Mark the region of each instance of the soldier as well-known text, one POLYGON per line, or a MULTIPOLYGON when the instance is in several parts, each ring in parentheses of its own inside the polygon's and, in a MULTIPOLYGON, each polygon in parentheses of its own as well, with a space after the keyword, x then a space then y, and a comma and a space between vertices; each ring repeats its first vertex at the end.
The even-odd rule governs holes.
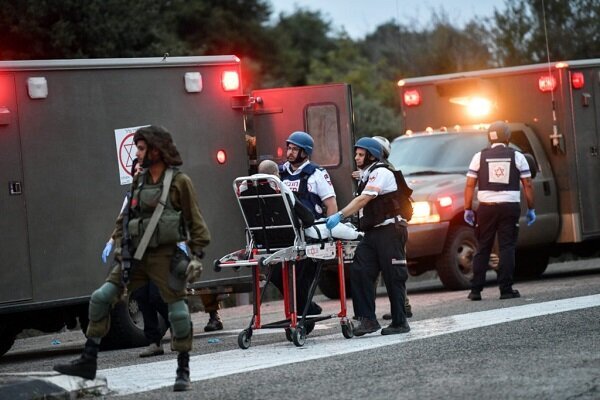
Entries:
POLYGON ((464 194, 465 202, 464 220, 471 226, 476 225, 475 231, 478 241, 478 249, 473 260, 473 274, 471 290, 467 298, 473 301, 481 301, 481 292, 485 283, 485 276, 496 234, 497 234, 500 250, 500 261, 498 267, 498 281, 500 292, 500 299, 520 298, 520 293, 512 287, 515 264, 515 250, 519 232, 520 202, 520 181, 523 187, 528 208, 526 216, 528 226, 536 221, 534 206, 534 193, 529 165, 524 155, 508 146, 511 135, 510 127, 504 121, 498 121, 491 124, 488 129, 488 138, 491 146, 474 155, 469 166, 464 194), (478 195, 479 205, 476 218, 472 207, 475 185, 479 186, 478 195))
POLYGON ((91 379, 95 379, 97 367, 97 355, 101 339, 109 331, 111 306, 127 291, 131 292, 150 281, 155 283, 168 306, 170 323, 172 328, 172 348, 179 352, 174 391, 190 390, 189 352, 192 348, 193 329, 186 299, 186 281, 191 281, 198 275, 202 267, 200 260, 204 255, 203 250, 210 242, 210 234, 201 214, 190 177, 175 168, 183 163, 169 132, 164 127, 151 126, 138 129, 134 136, 134 142, 137 148, 137 157, 145 171, 134 178, 132 185, 132 196, 126 211, 118 218, 115 239, 117 263, 102 286, 92 294, 89 305, 89 323, 86 334, 87 339, 83 353, 79 358, 68 363, 55 365, 54 369, 60 373, 91 379), (143 255, 135 254, 131 271, 127 269, 128 259, 125 255, 144 247, 144 234, 160 201, 164 180, 172 174, 172 180, 157 227, 153 232, 143 255), (185 240, 191 251, 191 261, 177 262, 177 256, 181 257, 177 243, 185 240), (120 248, 128 242, 130 237, 133 249, 120 248), (122 222, 127 219, 128 234, 124 231, 122 222))

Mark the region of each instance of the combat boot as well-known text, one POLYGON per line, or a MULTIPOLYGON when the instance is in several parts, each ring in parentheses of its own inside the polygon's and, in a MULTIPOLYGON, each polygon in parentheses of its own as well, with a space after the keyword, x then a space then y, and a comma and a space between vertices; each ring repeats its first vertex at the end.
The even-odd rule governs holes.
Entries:
POLYGON ((190 378, 189 357, 189 352, 180 352, 177 359, 178 363, 178 367, 176 373, 176 378, 173 390, 177 392, 180 391, 187 391, 192 389, 190 378))
POLYGON ((97 357, 99 345, 89 339, 86 342, 83 352, 79 358, 68 363, 54 365, 53 369, 58 372, 65 375, 76 376, 91 380, 95 379, 97 368, 97 357))
POLYGON ((204 328, 204 331, 207 332, 215 331, 223 329, 223 325, 220 316, 217 311, 211 311, 209 314, 209 320, 207 324, 204 328))

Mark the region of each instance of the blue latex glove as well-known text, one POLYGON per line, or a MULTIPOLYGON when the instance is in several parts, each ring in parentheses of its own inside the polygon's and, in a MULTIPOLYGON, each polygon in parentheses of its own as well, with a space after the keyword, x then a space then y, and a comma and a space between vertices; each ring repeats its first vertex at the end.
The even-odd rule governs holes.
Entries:
POLYGON ((104 249, 102 253, 102 261, 107 264, 107 260, 112 250, 113 246, 113 242, 112 241, 108 241, 110 242, 107 242, 104 249))
POLYGON ((177 247, 181 250, 188 256, 189 256, 188 250, 186 245, 185 242, 182 241, 177 243, 177 247))
POLYGON ((533 209, 529 209, 526 215, 527 225, 530 226, 536 221, 536 217, 535 210, 533 209))
POLYGON ((475 215, 473 210, 465 210, 464 213, 464 221, 471 226, 474 226, 475 224, 475 215))
POLYGON ((336 213, 327 218, 326 223, 326 225, 327 229, 331 230, 340 223, 341 219, 342 219, 342 215, 338 212, 339 213, 336 213))

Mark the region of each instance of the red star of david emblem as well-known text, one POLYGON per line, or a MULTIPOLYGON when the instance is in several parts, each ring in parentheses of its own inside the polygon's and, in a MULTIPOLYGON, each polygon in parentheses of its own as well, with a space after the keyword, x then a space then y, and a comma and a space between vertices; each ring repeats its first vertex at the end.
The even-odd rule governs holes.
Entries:
POLYGON ((501 177, 505 175, 504 172, 504 168, 500 167, 498 167, 494 169, 494 173, 496 176, 497 177, 501 177))

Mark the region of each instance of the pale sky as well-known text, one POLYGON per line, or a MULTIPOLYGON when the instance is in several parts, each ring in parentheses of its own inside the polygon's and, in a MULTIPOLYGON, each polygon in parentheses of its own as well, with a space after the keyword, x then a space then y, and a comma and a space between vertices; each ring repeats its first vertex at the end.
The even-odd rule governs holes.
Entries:
POLYGON ((320 10, 324 17, 332 21, 334 29, 344 27, 347 33, 354 39, 361 39, 367 34, 373 32, 376 27, 391 20, 398 20, 403 25, 413 24, 416 29, 425 28, 431 19, 432 11, 444 10, 451 21, 460 27, 475 16, 486 17, 492 16, 495 7, 500 10, 504 9, 504 0, 271 0, 274 18, 278 16, 281 11, 287 14, 293 13, 295 4, 304 9, 315 10, 320 10))

